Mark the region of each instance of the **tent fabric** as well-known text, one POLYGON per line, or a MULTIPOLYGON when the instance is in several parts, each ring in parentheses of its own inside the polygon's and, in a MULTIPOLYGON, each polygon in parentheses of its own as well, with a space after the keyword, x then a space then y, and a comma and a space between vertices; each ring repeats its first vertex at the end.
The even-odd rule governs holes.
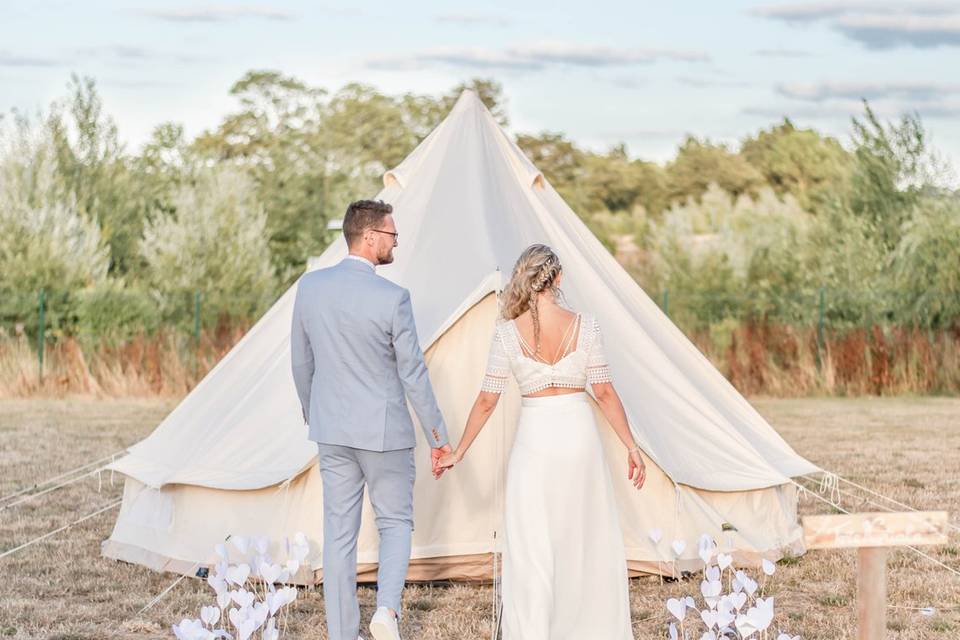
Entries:
MULTIPOLYGON (((497 297, 522 249, 536 241, 552 245, 563 263, 565 297, 573 308, 596 315, 604 333, 612 374, 637 440, 650 460, 647 487, 635 494, 616 483, 630 562, 655 564, 669 557, 668 526, 685 537, 712 530, 731 538, 732 548, 745 554, 773 552, 799 543, 795 496, 789 477, 818 471, 817 467, 796 454, 679 330, 612 257, 501 128, 473 92, 466 91, 443 122, 398 166, 385 174, 380 198, 392 204, 400 238, 395 261, 377 272, 410 290, 420 339, 451 436, 456 442, 480 385, 497 311, 497 297), (652 550, 645 531, 661 527, 667 540, 652 550), (736 535, 721 530, 719 524, 736 521, 736 535)), ((135 560, 157 554, 173 562, 198 562, 226 533, 257 529, 266 534, 303 530, 319 541, 322 535, 315 443, 308 441, 290 371, 289 331, 295 287, 291 287, 151 434, 108 467, 127 475, 128 492, 104 554, 135 560), (280 503, 274 494, 282 486, 286 502, 280 503), (168 523, 156 519, 166 510, 172 514, 168 523), (140 522, 141 509, 152 512, 146 522, 140 522)), ((436 482, 430 477, 426 443, 419 444, 414 557, 441 566, 437 558, 481 557, 494 551, 506 459, 519 406, 519 392, 512 385, 464 463, 436 482)), ((340 237, 310 267, 332 266, 347 254, 345 242, 340 237)), ((375 532, 366 513, 360 562, 375 562, 375 532)), ((615 480, 622 471, 622 446, 611 440, 609 461, 615 480)))

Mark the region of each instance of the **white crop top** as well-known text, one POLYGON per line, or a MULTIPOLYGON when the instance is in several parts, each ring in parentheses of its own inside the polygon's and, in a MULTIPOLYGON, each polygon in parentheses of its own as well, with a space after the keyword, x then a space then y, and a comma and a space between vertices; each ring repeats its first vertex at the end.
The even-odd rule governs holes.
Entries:
POLYGON ((585 388, 587 381, 591 384, 611 382, 609 366, 605 356, 599 326, 593 315, 578 314, 579 328, 575 346, 553 365, 539 361, 525 354, 521 346, 522 339, 513 320, 498 321, 491 343, 487 367, 481 390, 501 394, 505 388, 508 376, 512 372, 518 383, 521 395, 531 394, 549 387, 585 388))

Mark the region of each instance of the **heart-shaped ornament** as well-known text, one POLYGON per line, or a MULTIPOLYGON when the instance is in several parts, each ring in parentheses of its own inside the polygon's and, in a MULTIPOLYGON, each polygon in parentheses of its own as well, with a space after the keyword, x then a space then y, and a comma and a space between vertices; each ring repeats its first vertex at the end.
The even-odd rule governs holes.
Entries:
POLYGON ((211 626, 215 625, 219 621, 221 614, 219 607, 207 606, 203 606, 201 609, 201 619, 206 625, 211 626))
POLYGON ((648 533, 648 537, 655 545, 659 543, 662 538, 662 530, 658 528, 653 528, 648 533))
POLYGON ((763 559, 761 564, 763 573, 768 576, 772 576, 775 572, 776 568, 774 563, 767 559, 763 559))
POLYGON ((700 612, 701 618, 708 629, 712 629, 717 625, 718 613, 714 611, 708 610, 701 610, 700 612))
POLYGON ((686 542, 683 540, 675 540, 671 543, 671 547, 676 555, 681 556, 686 547, 686 542))
POLYGON ((745 640, 753 635, 758 629, 754 626, 753 622, 749 616, 745 614, 738 614, 735 620, 735 625, 742 638, 745 640))
POLYGON ((242 562, 242 564, 229 567, 226 573, 226 580, 232 584, 243 585, 246 581, 250 574, 250 566, 242 562))
POLYGON ((717 564, 720 569, 724 570, 731 566, 733 560, 732 555, 721 553, 717 554, 717 564))
POLYGON ((686 610, 686 604, 683 600, 679 600, 674 598, 667 599, 667 609, 672 615, 680 621, 684 621, 686 610))

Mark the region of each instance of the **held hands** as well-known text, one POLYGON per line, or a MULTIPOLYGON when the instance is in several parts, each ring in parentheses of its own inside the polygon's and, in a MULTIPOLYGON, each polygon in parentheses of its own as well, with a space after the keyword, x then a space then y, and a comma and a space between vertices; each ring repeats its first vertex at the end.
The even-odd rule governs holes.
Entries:
POLYGON ((639 449, 636 448, 628 452, 628 477, 634 485, 636 489, 640 489, 644 484, 646 476, 646 472, 645 465, 639 453, 639 449))
POLYGON ((431 452, 432 472, 435 479, 439 479, 450 465, 444 465, 438 464, 442 459, 451 455, 452 450, 449 444, 447 444, 439 448, 432 448, 431 452))
POLYGON ((452 452, 448 452, 439 458, 437 465, 444 471, 447 469, 451 468, 462 460, 463 454, 457 450, 452 452))

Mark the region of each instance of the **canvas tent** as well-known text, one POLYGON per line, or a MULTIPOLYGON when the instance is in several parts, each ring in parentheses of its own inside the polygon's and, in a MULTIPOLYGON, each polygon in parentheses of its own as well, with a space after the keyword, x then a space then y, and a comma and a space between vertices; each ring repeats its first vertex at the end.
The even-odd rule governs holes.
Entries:
MULTIPOLYGON (((536 241, 552 245, 563 262, 565 296, 573 308, 595 313, 603 330, 614 381, 648 463, 648 480, 638 493, 627 480, 624 450, 596 408, 613 478, 631 571, 666 572, 698 566, 696 539, 708 532, 742 564, 803 551, 793 477, 819 470, 796 454, 671 322, 611 256, 502 129, 474 93, 466 91, 443 122, 396 168, 386 173, 379 197, 392 204, 400 236, 395 262, 377 272, 411 290, 417 327, 435 390, 455 444, 479 387, 498 308, 498 295, 521 249, 536 241), (687 541, 677 564, 671 541, 687 541), (656 544, 648 534, 655 528, 663 532, 656 544)), ((213 547, 229 534, 266 535, 276 540, 302 530, 311 541, 311 554, 295 580, 308 584, 322 579, 322 496, 315 444, 308 441, 290 371, 289 328, 295 290, 291 288, 146 439, 109 467, 126 476, 123 502, 111 537, 101 545, 104 556, 186 574, 214 561, 213 547)), ((437 482, 430 476, 428 446, 419 443, 411 579, 490 579, 493 553, 497 552, 505 468, 519 407, 518 387, 511 383, 487 426, 463 462, 437 482)), ((366 503, 359 546, 360 579, 375 579, 377 535, 370 503, 366 503)), ((315 268, 336 264, 347 252, 342 237, 320 255, 315 268)))

